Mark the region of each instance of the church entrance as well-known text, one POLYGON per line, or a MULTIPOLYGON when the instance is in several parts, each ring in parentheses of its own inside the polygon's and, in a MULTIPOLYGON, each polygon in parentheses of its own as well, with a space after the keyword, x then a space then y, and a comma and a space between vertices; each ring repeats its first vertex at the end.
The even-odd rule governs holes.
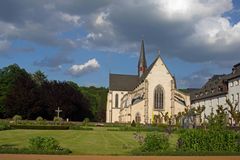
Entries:
POLYGON ((141 118, 140 113, 136 113, 135 117, 135 121, 136 123, 140 123, 141 122, 141 118))

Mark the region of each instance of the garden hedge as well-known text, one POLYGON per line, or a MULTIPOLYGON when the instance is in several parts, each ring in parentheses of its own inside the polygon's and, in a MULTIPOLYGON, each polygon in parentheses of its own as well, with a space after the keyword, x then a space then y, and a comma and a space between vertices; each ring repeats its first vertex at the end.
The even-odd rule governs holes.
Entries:
POLYGON ((177 149, 178 151, 197 152, 240 152, 240 134, 237 132, 229 130, 206 130, 194 129, 190 129, 180 134, 180 136, 178 140, 177 149))
POLYGON ((68 130, 69 128, 69 126, 52 125, 17 125, 11 124, 10 127, 14 129, 29 129, 44 130, 68 130))

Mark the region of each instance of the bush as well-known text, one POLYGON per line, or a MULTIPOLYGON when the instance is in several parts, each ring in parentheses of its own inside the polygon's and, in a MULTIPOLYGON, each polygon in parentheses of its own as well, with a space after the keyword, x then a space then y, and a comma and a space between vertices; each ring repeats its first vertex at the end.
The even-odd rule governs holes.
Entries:
POLYGON ((6 130, 11 129, 10 125, 9 124, 4 122, 0 122, 0 132, 2 130, 6 130))
POLYGON ((69 129, 74 130, 93 130, 93 128, 80 126, 78 125, 73 125, 75 126, 70 126, 69 129))
POLYGON ((89 118, 85 118, 83 121, 83 125, 86 126, 87 126, 90 121, 89 118))
POLYGON ((4 144, 6 145, 0 145, 0 153, 17 154, 68 154, 72 151, 66 148, 63 148, 60 146, 58 141, 52 137, 44 137, 36 136, 38 137, 33 137, 29 139, 29 147, 27 148, 17 148, 12 145, 4 144))
POLYGON ((59 123, 63 121, 64 120, 60 117, 54 117, 53 121, 59 123))
POLYGON ((55 151, 53 150, 49 151, 41 150, 32 150, 28 148, 24 148, 8 147, 0 147, 0 153, 3 154, 52 154, 50 155, 54 154, 61 155, 70 154, 71 152, 71 150, 63 148, 63 150, 59 150, 55 151))
POLYGON ((131 124, 131 127, 136 127, 136 124, 134 120, 133 120, 131 124))
POLYGON ((43 120, 44 119, 40 116, 36 118, 37 123, 38 122, 42 122, 43 120))
POLYGON ((68 153, 72 152, 68 149, 60 147, 59 142, 55 139, 52 137, 42 137, 39 136, 31 138, 29 140, 29 149, 35 151, 33 150, 40 151, 48 151, 52 152, 50 151, 57 152, 68 152, 68 153))
POLYGON ((22 116, 18 115, 16 115, 12 118, 15 123, 18 123, 18 121, 22 120, 22 116))
POLYGON ((52 137, 42 137, 39 136, 35 137, 29 139, 29 144, 30 144, 29 148, 33 150, 47 150, 45 151, 54 150, 58 150, 60 148, 59 143, 57 140, 52 137))
POLYGON ((213 130, 199 130, 196 129, 192 130, 188 130, 180 134, 180 136, 178 140, 177 149, 179 151, 184 151, 193 152, 191 151, 197 152, 201 151, 206 152, 240 152, 240 137, 239 133, 233 131, 225 130, 217 130, 219 131, 213 130))
POLYGON ((166 135, 158 133, 150 133, 152 134, 147 134, 145 138, 144 139, 143 143, 141 145, 140 150, 143 152, 160 152, 168 150, 170 145, 169 143, 169 139, 166 135))
POLYGON ((36 120, 37 124, 41 125, 45 124, 45 123, 44 119, 40 116, 36 118, 36 120))
POLYGON ((117 128, 111 129, 106 129, 109 131, 134 131, 141 132, 139 131, 148 132, 153 132, 155 131, 160 132, 164 132, 164 129, 156 126, 146 126, 136 125, 136 127, 126 126, 122 126, 117 128))

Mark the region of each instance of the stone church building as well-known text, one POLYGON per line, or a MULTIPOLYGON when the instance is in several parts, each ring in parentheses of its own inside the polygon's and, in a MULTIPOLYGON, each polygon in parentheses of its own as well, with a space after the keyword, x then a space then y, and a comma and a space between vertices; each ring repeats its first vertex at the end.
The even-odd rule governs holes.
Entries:
MULTIPOLYGON (((147 64, 145 56, 144 41, 142 41, 141 45, 139 61, 138 62, 137 75, 133 75, 115 74, 110 73, 109 78, 109 90, 107 98, 106 121, 108 123, 120 122, 121 123, 128 123, 133 121, 141 123, 148 124, 152 123, 157 120, 154 117, 162 115, 168 113, 168 116, 173 116, 184 110, 187 106, 190 106, 190 97, 188 94, 180 92, 177 88, 176 81, 174 77, 170 72, 160 56, 158 55, 151 65, 147 66, 147 64)), ((161 119, 162 123, 165 120, 161 119)))

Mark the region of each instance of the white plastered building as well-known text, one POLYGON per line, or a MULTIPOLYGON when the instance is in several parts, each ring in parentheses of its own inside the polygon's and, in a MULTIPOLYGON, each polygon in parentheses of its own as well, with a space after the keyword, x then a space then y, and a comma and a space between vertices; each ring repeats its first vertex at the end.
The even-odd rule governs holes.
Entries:
POLYGON ((220 104, 222 106, 229 109, 228 103, 227 105, 226 101, 228 98, 233 105, 237 103, 237 110, 240 111, 240 103, 239 105, 240 99, 240 63, 239 63, 235 65, 234 65, 230 74, 224 75, 226 74, 220 75, 215 75, 211 78, 208 81, 202 88, 196 91, 191 93, 191 105, 192 107, 205 106, 205 110, 203 115, 202 113, 202 116, 206 115, 207 116, 213 113, 215 114, 217 109, 220 104))

